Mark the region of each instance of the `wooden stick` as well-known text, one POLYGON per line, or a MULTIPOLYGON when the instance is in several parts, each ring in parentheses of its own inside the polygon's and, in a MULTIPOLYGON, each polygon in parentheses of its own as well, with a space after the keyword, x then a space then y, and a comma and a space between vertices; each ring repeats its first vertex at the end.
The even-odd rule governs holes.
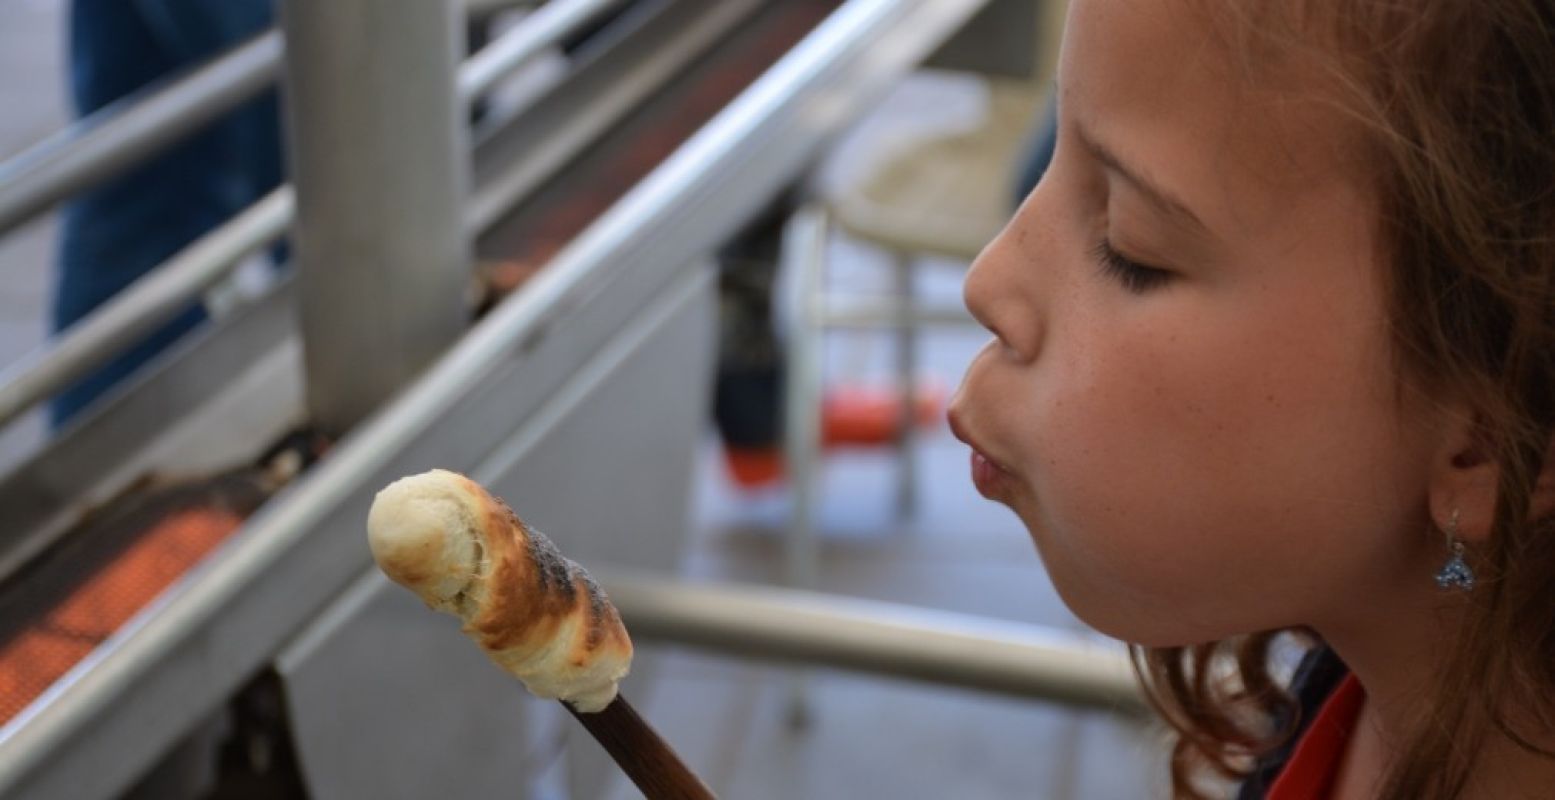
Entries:
POLYGON ((566 702, 562 703, 568 710, 603 747, 648 800, 716 800, 715 796, 648 723, 639 716, 622 695, 617 694, 616 698, 599 713, 581 713, 566 702))

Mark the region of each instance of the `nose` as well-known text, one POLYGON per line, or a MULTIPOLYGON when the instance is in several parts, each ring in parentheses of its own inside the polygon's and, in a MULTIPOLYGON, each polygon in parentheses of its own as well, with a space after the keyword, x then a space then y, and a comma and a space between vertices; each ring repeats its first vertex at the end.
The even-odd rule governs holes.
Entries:
POLYGON ((1023 221, 1018 215, 996 238, 985 247, 970 267, 963 286, 963 300, 974 319, 993 334, 1004 347, 1026 359, 1034 358, 1039 342, 1040 326, 1035 305, 1030 302, 1030 279, 1034 278, 1033 255, 1025 249, 1027 234, 1022 227, 1023 221))

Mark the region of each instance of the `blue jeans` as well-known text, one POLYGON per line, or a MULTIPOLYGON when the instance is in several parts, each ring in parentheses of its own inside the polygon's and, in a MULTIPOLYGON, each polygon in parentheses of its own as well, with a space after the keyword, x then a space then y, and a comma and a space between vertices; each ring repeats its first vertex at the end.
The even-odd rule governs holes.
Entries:
MULTIPOLYGON (((84 316, 126 286, 281 183, 283 171, 277 98, 272 91, 240 108, 155 159, 78 196, 64 208, 58 272, 51 318, 51 329, 57 333, 84 316)), ((193 66, 267 29, 273 22, 272 0, 72 0, 70 26, 70 81, 76 113, 83 117, 193 66)), ((50 405, 51 423, 57 427, 204 319, 203 309, 194 304, 175 319, 53 399, 50 405)))

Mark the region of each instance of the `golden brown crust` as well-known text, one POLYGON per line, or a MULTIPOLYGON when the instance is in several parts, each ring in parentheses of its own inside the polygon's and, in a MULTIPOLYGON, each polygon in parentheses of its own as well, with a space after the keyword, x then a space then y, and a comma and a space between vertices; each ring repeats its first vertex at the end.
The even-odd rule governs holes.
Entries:
POLYGON ((469 478, 462 479, 471 497, 479 499, 478 526, 487 566, 486 595, 476 614, 466 626, 486 650, 539 650, 554 639, 565 620, 576 614, 582 615, 582 634, 574 636, 568 661, 580 667, 605 643, 630 653, 631 645, 617 612, 591 577, 574 563, 564 557, 547 537, 526 525, 506 503, 469 478))
POLYGON ((504 502, 461 474, 437 470, 395 481, 378 495, 368 516, 369 542, 376 559, 389 577, 417 592, 430 606, 460 616, 465 631, 501 666, 516 675, 537 695, 563 698, 582 711, 598 711, 615 696, 616 684, 628 672, 633 648, 619 616, 602 591, 581 567, 565 558, 544 535, 526 526, 504 502))

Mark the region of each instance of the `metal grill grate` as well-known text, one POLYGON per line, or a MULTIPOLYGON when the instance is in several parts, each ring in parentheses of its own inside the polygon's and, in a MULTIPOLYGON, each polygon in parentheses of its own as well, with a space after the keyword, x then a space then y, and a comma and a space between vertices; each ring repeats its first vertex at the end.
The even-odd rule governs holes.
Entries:
POLYGON ((133 492, 81 526, 58 548, 27 569, 0 593, 0 725, 12 719, 130 619, 235 532, 264 496, 259 470, 243 470, 197 483, 133 492))

